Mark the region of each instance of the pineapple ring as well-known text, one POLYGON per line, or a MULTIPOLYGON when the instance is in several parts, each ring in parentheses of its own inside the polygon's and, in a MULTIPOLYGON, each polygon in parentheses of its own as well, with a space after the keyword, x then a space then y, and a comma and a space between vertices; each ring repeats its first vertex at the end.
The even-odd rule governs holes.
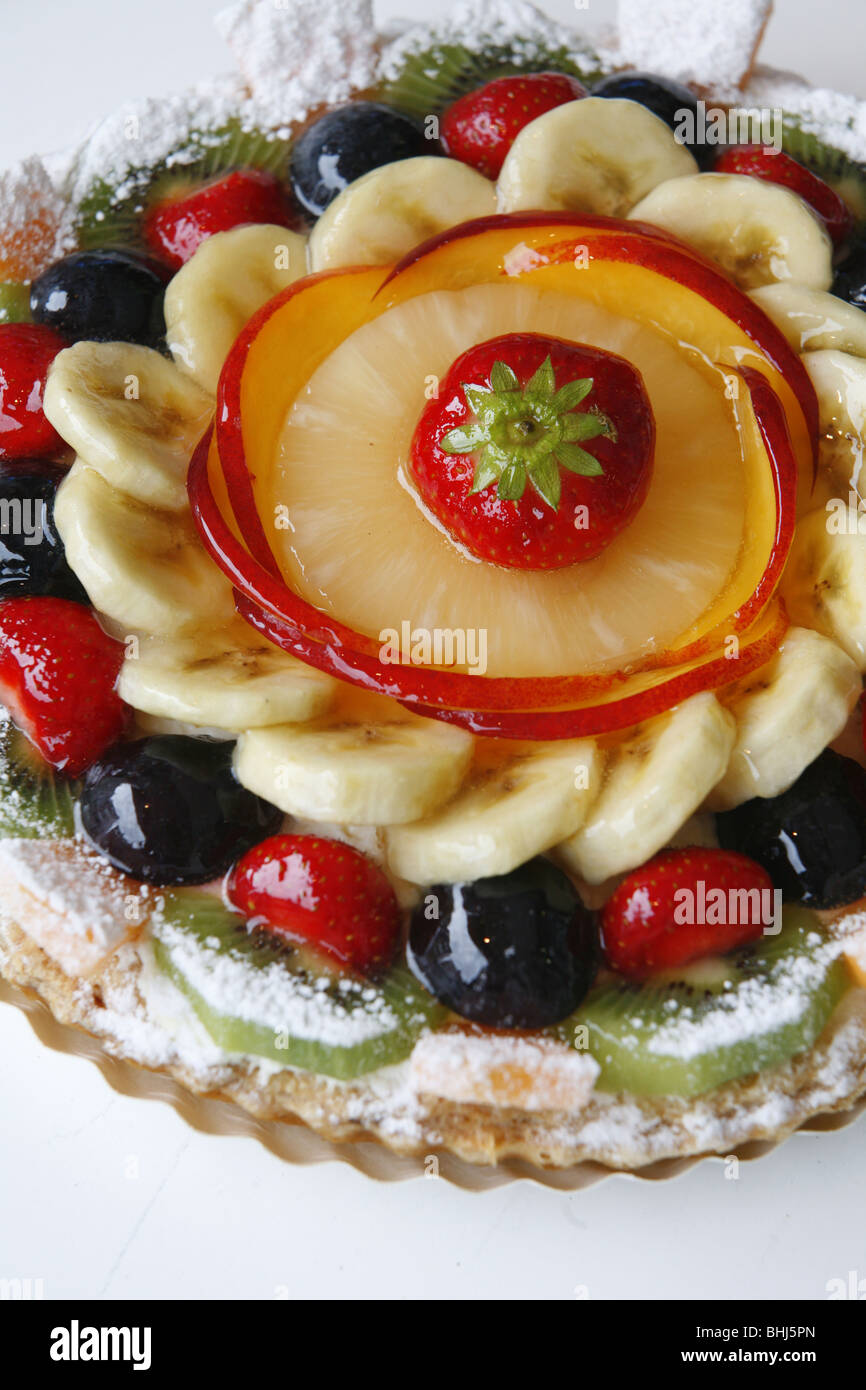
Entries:
MULTIPOLYGON (((802 474, 811 473, 813 428, 810 392, 804 392, 805 410, 788 378, 799 388, 802 369, 781 334, 701 258, 680 250, 668 236, 599 219, 529 216, 464 225, 406 259, 384 282, 368 269, 317 279, 282 296, 252 321, 234 349, 221 380, 218 416, 219 449, 205 453, 191 488, 213 501, 210 549, 252 601, 283 616, 282 641, 300 653, 308 638, 329 650, 330 669, 361 683, 376 683, 376 673, 349 670, 356 656, 368 658, 371 642, 308 604, 290 599, 259 516, 256 486, 246 469, 246 450, 264 479, 275 452, 286 396, 292 397, 339 340, 383 312, 430 289, 425 265, 431 254, 449 259, 448 286, 529 274, 555 276, 559 292, 575 293, 575 241, 563 241, 563 226, 586 225, 597 256, 587 264, 602 272, 589 277, 583 264, 580 292, 592 281, 590 297, 603 304, 621 291, 623 269, 634 283, 657 281, 655 298, 641 304, 647 323, 658 317, 661 288, 679 334, 695 310, 695 282, 706 329, 701 347, 713 360, 727 352, 728 368, 755 363, 744 372, 763 399, 753 432, 762 436, 763 475, 753 466, 752 480, 763 499, 753 520, 774 523, 759 573, 733 603, 730 585, 709 610, 709 620, 684 632, 680 646, 644 660, 642 670, 668 673, 651 679, 641 694, 661 708, 680 696, 685 663, 716 652, 724 629, 746 631, 770 598, 792 532, 791 480, 797 471, 784 438, 763 454, 774 433, 766 428, 768 414, 785 423, 770 385, 787 401, 802 474), (305 301, 305 337, 290 331, 299 293, 316 295, 314 311, 305 301), (221 527, 236 549, 229 563, 217 533, 221 527), (305 347, 303 364, 291 355, 292 338, 305 347), (465 244, 469 238, 483 240, 483 254, 465 244), (770 476, 774 479, 773 507, 768 506, 770 476), (780 479, 786 472, 789 496, 784 497, 780 479), (255 391, 256 410, 243 410, 255 391), (621 278, 610 280, 611 258, 621 278), (515 245, 515 226, 524 238, 515 245)), ((600 729, 624 722, 609 706, 620 704, 635 675, 635 669, 562 678, 466 677, 430 669, 379 673, 378 688, 416 701, 454 707, 536 709, 615 692, 605 711, 597 710, 600 729)), ((702 662, 705 676, 718 686, 742 671, 742 652, 725 662, 702 662)), ((778 638, 780 617, 776 613, 757 641, 744 642, 753 662, 770 629, 778 638)), ((559 728, 569 711, 554 711, 550 718, 559 728)), ((581 729, 592 728, 592 716, 583 709, 581 729)))

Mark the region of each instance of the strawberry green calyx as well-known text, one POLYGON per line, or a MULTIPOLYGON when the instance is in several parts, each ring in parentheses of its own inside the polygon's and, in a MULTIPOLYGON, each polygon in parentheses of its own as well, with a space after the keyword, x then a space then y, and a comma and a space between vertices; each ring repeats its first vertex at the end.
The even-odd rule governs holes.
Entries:
POLYGON ((491 386, 463 383, 461 388, 474 419, 444 435, 439 445, 446 454, 477 454, 471 493, 477 493, 496 483, 499 499, 517 501, 523 496, 527 481, 554 511, 558 509, 561 493, 560 467, 586 477, 599 477, 605 472, 598 460, 579 444, 601 435, 615 437, 610 419, 594 409, 576 413, 576 409, 591 392, 595 381, 590 377, 573 380, 557 389, 550 354, 522 389, 514 370, 503 361, 495 360, 490 375, 491 386))

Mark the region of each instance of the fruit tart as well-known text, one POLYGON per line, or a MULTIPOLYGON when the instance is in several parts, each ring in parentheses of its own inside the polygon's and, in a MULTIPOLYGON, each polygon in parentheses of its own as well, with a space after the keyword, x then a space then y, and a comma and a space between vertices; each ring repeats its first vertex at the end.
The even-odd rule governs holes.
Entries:
POLYGON ((302 1120, 329 1139, 371 1138, 398 1152, 569 1168, 588 1160, 622 1170, 783 1137, 813 1117, 850 1110, 866 1090, 866 773, 860 701, 866 658, 866 183, 864 106, 754 64, 769 5, 745 0, 696 26, 680 0, 651 7, 623 0, 619 31, 592 46, 524 3, 463 3, 436 24, 377 34, 367 0, 246 0, 218 18, 239 73, 170 100, 124 107, 65 159, 27 161, 0 180, 0 509, 0 888, 2 976, 113 1053, 268 1121, 302 1120))

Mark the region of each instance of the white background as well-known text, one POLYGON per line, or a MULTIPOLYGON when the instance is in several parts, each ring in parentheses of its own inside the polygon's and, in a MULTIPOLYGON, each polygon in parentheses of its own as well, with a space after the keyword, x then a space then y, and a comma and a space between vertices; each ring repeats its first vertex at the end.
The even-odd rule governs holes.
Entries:
MULTIPOLYGON (((6 1006, 0 1016, 0 1278, 42 1278, 47 1297, 270 1298, 571 1298, 581 1285, 591 1298, 824 1298, 827 1280, 866 1273, 865 1123, 825 1136, 800 1135, 729 1180, 721 1163, 708 1160, 670 1183, 651 1183, 617 1176, 581 1193, 561 1194, 524 1181, 480 1193, 459 1191, 442 1180, 379 1184, 338 1160, 307 1167, 285 1165, 247 1138, 213 1138, 194 1132, 166 1105, 117 1096, 90 1063, 43 1048, 18 1010, 6 1006)), ((224 49, 208 21, 219 0, 0 0, 4 53, 0 108, 0 166, 18 155, 61 147, 84 125, 128 97, 166 92, 227 67, 224 49)), ((864 94, 863 56, 866 27, 862 0, 779 0, 763 51, 766 62, 807 72, 813 81, 864 94)), ((379 0, 379 15, 429 15, 439 10, 438 0, 379 0)), ((577 21, 590 26, 612 19, 613 0, 593 0, 577 21)), ((547 0, 547 8, 560 19, 575 15, 569 0, 547 0)))

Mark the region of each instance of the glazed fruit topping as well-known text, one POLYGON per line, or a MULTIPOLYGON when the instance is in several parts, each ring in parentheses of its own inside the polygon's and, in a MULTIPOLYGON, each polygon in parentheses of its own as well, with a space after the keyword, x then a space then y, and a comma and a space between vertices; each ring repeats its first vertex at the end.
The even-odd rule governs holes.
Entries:
POLYGON ((407 116, 389 107, 373 102, 357 101, 328 111, 303 132, 293 149, 289 172, 292 189, 299 204, 313 217, 318 217, 340 192, 349 184, 375 168, 403 159, 437 152, 420 127, 407 116))
MULTIPOLYGON (((680 135, 698 130, 698 108, 696 96, 688 87, 657 74, 640 71, 626 71, 613 74, 603 79, 592 88, 592 95, 612 99, 631 100, 645 107, 680 135), (684 116, 691 116, 691 121, 684 120, 684 116)), ((683 143, 704 170, 712 167, 717 151, 717 146, 683 139, 683 143)))
POLYGON ((722 153, 715 164, 715 170, 720 173, 747 175, 789 188, 804 200, 824 223, 831 238, 838 245, 846 240, 854 227, 854 216, 844 200, 823 180, 789 155, 770 146, 753 144, 733 147, 722 153))
POLYGON ((72 253, 53 264, 34 281, 31 292, 31 312, 36 323, 55 329, 68 340, 125 341, 158 347, 164 336, 163 296, 169 269, 156 262, 128 250, 106 249, 72 253))
POLYGON ((378 866, 359 850, 340 841, 312 835, 283 835, 272 837, 248 852, 234 868, 227 885, 227 899, 246 917, 251 928, 258 928, 275 937, 301 943, 365 975, 385 969, 394 957, 400 933, 400 913, 392 887, 378 866))
POLYGON ((853 903, 866 893, 866 771, 860 764, 829 749, 811 764, 788 790, 772 798, 756 798, 716 818, 718 837, 723 847, 747 853, 767 870, 787 901, 800 902, 816 909, 828 909, 853 903))
POLYGON ((42 461, 20 461, 0 463, 0 505, 3 509, 3 527, 0 536, 0 597, 32 595, 52 595, 88 603, 87 597, 80 583, 67 564, 64 545, 54 525, 54 502, 58 486, 65 476, 64 471, 42 461))
POLYGON ((48 763, 72 777, 81 773, 121 736, 127 722, 128 710, 114 690, 125 649, 102 630, 91 612, 75 602, 54 597, 9 598, 0 603, 0 701, 9 709, 15 722, 30 738, 48 763))
POLYGON ((37 324, 0 324, 0 459, 36 459, 64 454, 66 446, 43 412, 43 396, 48 370, 54 358, 66 345, 63 339, 50 328, 37 324))
POLYGON ((561 1021, 578 1006, 595 978, 598 960, 596 916, 587 909, 568 877, 551 862, 539 857, 504 875, 469 882, 433 885, 412 914, 407 952, 411 969, 441 1002, 466 1019, 492 1027, 539 1029, 561 1021))
POLYGON ((168 885, 204 883, 225 873, 251 846, 278 829, 283 815, 273 806, 241 787, 232 771, 233 744, 179 736, 162 736, 121 744, 88 770, 80 803, 81 824, 89 840, 116 868, 143 882, 168 885))
POLYGON ((832 293, 858 308, 866 310, 866 237, 862 237, 851 246, 845 258, 837 268, 832 286, 832 293))
POLYGON ((488 178, 495 180, 514 141, 523 128, 542 114, 562 104, 585 97, 588 91, 576 78, 554 71, 534 74, 507 76, 496 79, 460 98, 443 115, 440 128, 442 144, 449 155, 474 168, 488 178))
POLYGON ((560 568, 597 555, 633 518, 646 494, 652 469, 654 430, 652 412, 639 372, 625 360, 605 351, 534 334, 513 334, 474 347, 457 359, 422 414, 411 444, 411 470, 422 496, 453 536, 482 559, 522 569, 560 568))
POLYGON ((621 974, 637 981, 664 970, 673 969, 710 954, 724 954, 759 938, 774 925, 773 882, 766 871, 743 854, 707 848, 688 848, 663 851, 627 876, 604 906, 602 917, 603 948, 607 965, 621 974))
POLYGON ((246 224, 290 225, 290 217, 286 195, 281 184, 273 175, 255 170, 238 170, 196 189, 186 195, 156 204, 144 221, 144 237, 154 252, 176 269, 185 263, 209 236, 246 224))

